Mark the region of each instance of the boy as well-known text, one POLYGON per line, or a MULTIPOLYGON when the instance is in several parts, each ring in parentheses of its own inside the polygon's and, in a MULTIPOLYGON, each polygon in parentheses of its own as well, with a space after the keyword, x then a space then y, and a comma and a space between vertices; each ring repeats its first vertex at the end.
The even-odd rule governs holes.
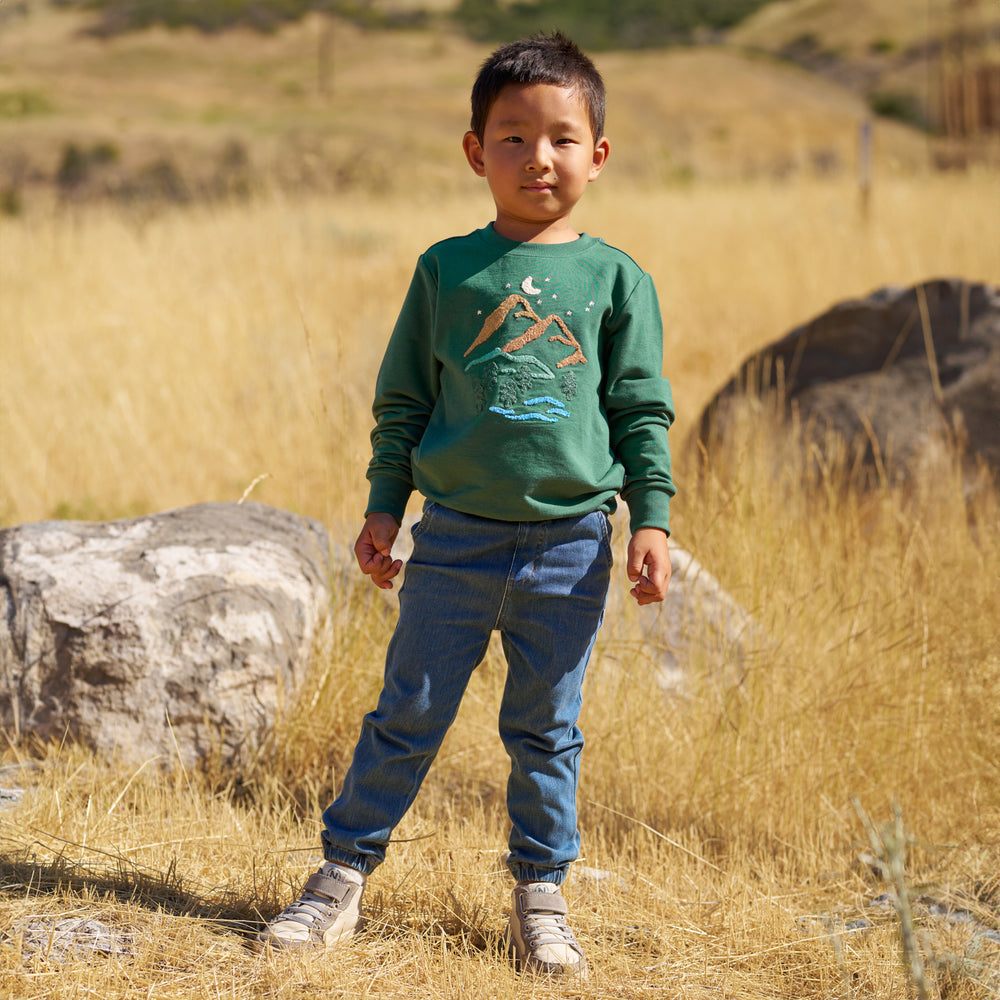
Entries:
POLYGON ((673 417, 669 387, 661 374, 663 330, 652 280, 625 254, 571 228, 570 212, 607 163, 603 83, 591 61, 559 33, 503 45, 483 65, 472 92, 472 123, 462 142, 469 165, 487 182, 496 206, 496 220, 484 229, 436 244, 421 257, 377 378, 368 511, 354 550, 362 571, 385 590, 402 568, 391 552, 409 496, 415 488, 426 498, 399 600, 399 620, 387 653, 384 686, 376 709, 367 716, 341 794, 323 815, 324 866, 307 881, 303 894, 260 933, 259 942, 281 948, 336 943, 358 931, 365 878, 383 860, 392 830, 412 803, 494 630, 500 631, 508 666, 498 728, 511 762, 506 801, 512 825, 508 866, 516 882, 507 940, 519 966, 542 972, 585 974, 585 957, 568 924, 560 885, 577 853, 576 792, 582 737, 577 727, 585 669, 604 613, 612 560, 608 517, 619 491, 629 504, 631 527, 627 572, 639 605, 663 600, 669 580, 668 507, 674 493, 666 434, 673 417))

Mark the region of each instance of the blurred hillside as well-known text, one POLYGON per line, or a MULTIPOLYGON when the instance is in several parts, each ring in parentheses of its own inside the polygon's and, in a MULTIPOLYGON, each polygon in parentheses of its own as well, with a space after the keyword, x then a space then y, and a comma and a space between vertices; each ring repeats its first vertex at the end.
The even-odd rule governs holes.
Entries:
MULTIPOLYGON (((939 133, 947 130, 942 108, 942 85, 963 74, 985 67, 1000 68, 1000 4, 986 0, 894 0, 889 4, 863 0, 840 0, 824 4, 811 0, 779 0, 755 12, 727 36, 731 44, 787 59, 865 96, 873 110, 939 133)), ((1000 75, 989 82, 989 116, 994 142, 1000 134, 1000 75)))
MULTIPOLYGON (((432 191, 438 185, 473 184, 462 167, 458 142, 467 122, 468 85, 492 42, 471 40, 449 17, 447 4, 399 0, 368 3, 366 20, 313 13, 266 32, 244 27, 216 32, 159 27, 95 35, 98 11, 37 0, 6 0, 0 7, 0 211, 16 214, 35 197, 53 192, 69 202, 105 197, 136 203, 242 196, 263 187, 297 190, 432 191)), ((1000 31, 1000 4, 983 1, 959 12, 949 0, 900 0, 888 6, 870 0, 782 0, 768 5, 726 33, 705 33, 702 43, 669 48, 600 51, 596 58, 609 83, 614 170, 636 184, 848 174, 856 170, 858 126, 876 111, 875 170, 915 172, 948 160, 947 144, 933 134, 936 79, 961 27, 963 58, 990 58, 1000 31)))

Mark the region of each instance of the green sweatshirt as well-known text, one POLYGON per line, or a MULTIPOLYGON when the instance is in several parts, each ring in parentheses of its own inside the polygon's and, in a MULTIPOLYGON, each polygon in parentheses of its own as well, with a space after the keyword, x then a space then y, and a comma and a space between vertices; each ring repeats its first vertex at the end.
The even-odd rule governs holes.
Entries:
POLYGON ((614 509, 617 493, 629 504, 632 532, 643 527, 669 528, 669 502, 674 493, 667 433, 674 416, 669 384, 662 376, 662 324, 653 281, 628 255, 589 235, 563 244, 518 243, 502 237, 489 227, 435 244, 420 258, 377 378, 368 512, 387 512, 400 520, 412 491, 464 513, 508 521, 534 521, 614 509))

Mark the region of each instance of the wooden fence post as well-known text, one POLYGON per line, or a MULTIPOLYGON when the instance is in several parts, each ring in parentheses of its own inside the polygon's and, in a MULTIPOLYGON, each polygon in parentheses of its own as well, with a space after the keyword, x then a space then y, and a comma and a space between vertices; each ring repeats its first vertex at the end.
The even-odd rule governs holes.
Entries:
POLYGON ((860 212, 863 220, 867 221, 869 214, 871 185, 872 181, 872 124, 871 119, 866 118, 859 124, 858 141, 858 175, 860 212))

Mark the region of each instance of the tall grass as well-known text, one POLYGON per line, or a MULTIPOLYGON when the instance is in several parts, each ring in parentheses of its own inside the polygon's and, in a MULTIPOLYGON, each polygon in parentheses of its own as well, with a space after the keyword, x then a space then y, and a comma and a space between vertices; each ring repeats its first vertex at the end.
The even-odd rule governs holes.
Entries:
MULTIPOLYGON (((931 482, 859 493, 833 454, 824 466, 799 449, 778 452, 766 419, 759 420, 723 464, 703 464, 679 447, 676 535, 753 615, 756 628, 746 661, 726 670, 694 654, 684 695, 668 699, 653 684, 648 653, 609 626, 589 672, 582 725, 588 740, 579 800, 585 852, 566 890, 593 972, 576 997, 906 997, 909 988, 892 911, 868 905, 889 888, 860 856, 869 845, 854 800, 879 824, 898 812, 910 836, 906 873, 930 990, 951 998, 988 996, 997 953, 967 925, 931 920, 928 902, 961 908, 987 926, 1000 926, 1000 792, 999 509, 995 490, 965 491, 959 470, 944 461, 931 482)), ((258 474, 269 473, 252 495, 320 517, 337 537, 349 540, 363 508, 370 383, 417 253, 435 238, 482 224, 486 203, 270 199, 240 209, 206 208, 138 220, 106 210, 4 223, 0 278, 2 509, 5 523, 61 514, 107 517, 209 499, 237 499, 258 474)), ((15 997, 511 997, 556 995, 566 989, 515 975, 500 942, 509 886, 502 872, 506 762, 496 729, 503 660, 491 649, 388 860, 369 882, 370 932, 336 956, 254 957, 243 936, 284 904, 318 860, 319 813, 343 775, 363 712, 373 704, 393 615, 383 596, 358 581, 343 585, 334 636, 272 740, 240 774, 114 768, 73 747, 8 747, 0 784, 29 788, 22 804, 0 818, 0 994, 15 997), (29 919, 85 914, 132 935, 125 955, 23 961, 16 943, 29 919)), ((633 199, 597 185, 578 221, 630 250, 657 278, 667 327, 667 365, 679 402, 678 444, 702 404, 744 355, 844 296, 946 273, 982 280, 1000 272, 994 177, 903 180, 879 189, 866 227, 845 184, 648 191, 633 199)))
MULTIPOLYGON (((353 523, 363 502, 370 392, 374 373, 418 253, 436 239, 484 224, 491 209, 485 191, 458 173, 455 196, 325 198, 300 201, 275 196, 244 207, 202 207, 148 217, 105 209, 40 212, 2 223, 0 265, 0 439, 4 457, 0 499, 0 524, 65 515, 106 517, 210 499, 238 499, 257 475, 270 474, 253 496, 337 522, 345 516, 353 523)), ((666 329, 666 370, 674 385, 679 414, 674 443, 680 444, 710 396, 744 356, 841 299, 887 284, 951 275, 985 281, 1000 273, 995 175, 888 180, 875 190, 871 219, 862 225, 851 184, 842 182, 623 191, 613 174, 596 185, 580 209, 579 225, 629 250, 657 281, 666 329)))

